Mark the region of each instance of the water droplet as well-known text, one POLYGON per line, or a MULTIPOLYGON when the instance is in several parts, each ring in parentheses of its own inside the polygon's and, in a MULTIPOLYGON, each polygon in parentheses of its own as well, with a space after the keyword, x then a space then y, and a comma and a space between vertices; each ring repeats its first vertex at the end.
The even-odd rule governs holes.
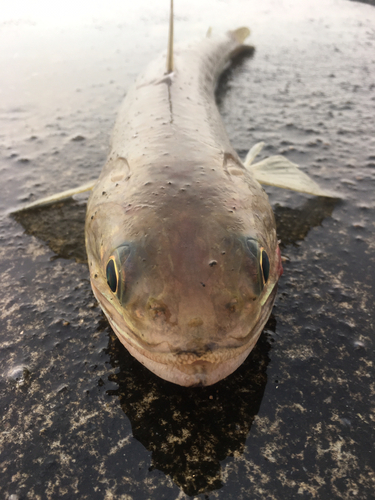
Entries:
POLYGON ((353 344, 357 349, 361 348, 365 348, 365 343, 363 341, 359 340, 355 340, 353 343, 353 344))
POLYGON ((27 367, 23 366, 15 366, 8 371, 7 376, 8 380, 9 380, 16 383, 17 385, 22 386, 26 384, 29 380, 30 376, 30 373, 27 367))

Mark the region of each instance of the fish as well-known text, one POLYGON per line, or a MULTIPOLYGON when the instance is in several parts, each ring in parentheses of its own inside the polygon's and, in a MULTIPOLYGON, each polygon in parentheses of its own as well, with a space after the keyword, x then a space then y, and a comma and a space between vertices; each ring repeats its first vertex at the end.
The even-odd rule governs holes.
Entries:
POLYGON ((243 161, 230 143, 215 101, 215 87, 221 73, 235 55, 249 48, 245 43, 250 33, 248 28, 242 27, 216 37, 209 32, 203 40, 173 46, 173 4, 172 0, 167 51, 155 59, 136 80, 123 101, 113 131, 109 156, 97 181, 41 200, 37 205, 47 204, 86 190, 92 191, 87 204, 85 238, 92 291, 116 335, 131 355, 160 378, 182 386, 209 386, 227 377, 241 365, 254 347, 272 311, 279 279, 283 271, 274 215, 262 183, 320 196, 333 196, 286 158, 279 155, 254 163, 263 146, 261 142, 252 147, 243 161))

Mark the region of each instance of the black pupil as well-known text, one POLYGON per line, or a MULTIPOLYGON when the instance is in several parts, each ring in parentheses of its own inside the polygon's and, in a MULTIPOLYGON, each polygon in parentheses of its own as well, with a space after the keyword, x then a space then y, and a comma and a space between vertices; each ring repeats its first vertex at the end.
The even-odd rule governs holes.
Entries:
POLYGON ((115 266, 113 259, 110 259, 107 265, 106 272, 107 282, 112 292, 116 292, 117 286, 117 278, 115 266))
POLYGON ((263 250, 262 251, 262 268, 264 280, 265 284, 268 280, 269 276, 270 265, 269 260, 267 253, 263 250))

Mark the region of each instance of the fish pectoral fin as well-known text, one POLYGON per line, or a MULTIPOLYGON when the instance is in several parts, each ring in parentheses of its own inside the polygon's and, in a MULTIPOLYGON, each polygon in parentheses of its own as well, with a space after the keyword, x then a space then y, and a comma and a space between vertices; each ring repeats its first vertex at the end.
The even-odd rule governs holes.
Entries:
POLYGON ((250 33, 250 32, 249 28, 245 27, 241 27, 227 33, 238 43, 242 45, 245 40, 245 39, 249 37, 250 33))
MULTIPOLYGON (((298 165, 294 164, 285 157, 281 155, 275 155, 254 164, 247 164, 245 159, 245 165, 252 173, 258 182, 265 185, 269 185, 292 190, 308 194, 333 198, 341 198, 338 194, 321 188, 311 177, 299 169, 298 165)), ((254 145, 253 149, 260 145, 254 145)), ((252 150, 249 151, 249 156, 252 150)))
POLYGON ((259 142, 252 147, 247 154, 246 159, 245 157, 244 165, 245 167, 249 167, 252 163, 257 155, 260 153, 263 148, 265 144, 264 142, 259 142))
POLYGON ((77 194, 92 190, 97 181, 96 179, 75 188, 63 191, 55 194, 30 203, 12 212, 17 213, 25 211, 31 209, 52 204, 56 202, 62 201, 68 199, 77 194))

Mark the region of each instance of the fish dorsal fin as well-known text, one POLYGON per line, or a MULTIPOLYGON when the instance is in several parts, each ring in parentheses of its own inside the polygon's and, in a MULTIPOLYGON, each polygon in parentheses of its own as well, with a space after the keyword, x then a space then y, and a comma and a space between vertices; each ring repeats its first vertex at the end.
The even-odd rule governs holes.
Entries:
POLYGON ((169 30, 168 44, 167 57, 167 74, 169 74, 173 72, 173 38, 174 25, 173 4, 173 0, 171 0, 170 5, 170 9, 169 30))
POLYGON ((335 198, 341 198, 338 194, 321 188, 314 180, 305 173, 299 169, 298 165, 294 164, 285 157, 281 155, 275 155, 254 164, 247 164, 246 167, 254 176, 259 183, 292 190, 317 196, 321 196, 335 198))

